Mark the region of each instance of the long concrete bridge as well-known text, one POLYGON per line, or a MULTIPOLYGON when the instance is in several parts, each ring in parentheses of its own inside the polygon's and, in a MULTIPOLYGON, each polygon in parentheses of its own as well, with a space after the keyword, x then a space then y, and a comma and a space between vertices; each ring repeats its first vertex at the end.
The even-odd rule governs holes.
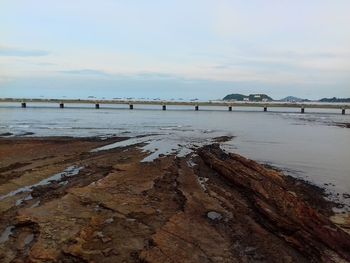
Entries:
POLYGON ((56 99, 25 99, 27 100, 19 99, 0 99, 0 103, 5 102, 19 103, 22 108, 26 108, 32 103, 50 103, 58 105, 58 107, 63 108, 67 105, 72 104, 90 104, 96 109, 100 109, 104 105, 121 105, 125 104, 128 105, 130 110, 134 109, 134 105, 159 105, 161 110, 166 110, 168 106, 192 106, 197 112, 202 107, 214 106, 219 107, 225 107, 231 112, 235 107, 257 107, 266 112, 270 108, 296 108, 300 109, 300 113, 305 113, 305 109, 311 108, 314 109, 339 109, 339 112, 344 115, 346 110, 350 108, 350 104, 322 103, 291 103, 269 102, 248 102, 226 101, 210 101, 204 102, 190 101, 167 101, 155 100, 151 101, 137 100, 85 100, 63 99, 64 100, 56 99))

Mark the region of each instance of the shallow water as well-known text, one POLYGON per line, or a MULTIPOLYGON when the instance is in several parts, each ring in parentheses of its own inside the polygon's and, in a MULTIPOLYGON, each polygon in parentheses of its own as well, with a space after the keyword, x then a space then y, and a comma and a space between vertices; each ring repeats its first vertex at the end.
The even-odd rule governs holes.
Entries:
MULTIPOLYGON (((28 193, 32 192, 35 187, 47 185, 61 180, 62 179, 66 177, 70 177, 79 174, 80 170, 84 168, 82 167, 71 166, 67 168, 64 171, 53 175, 49 177, 44 179, 37 183, 32 185, 21 187, 4 195, 0 195, 0 201, 6 199, 6 198, 14 196, 21 193, 28 193)), ((31 194, 30 194, 22 198, 18 199, 17 198, 15 205, 17 206, 21 205, 24 201, 32 200, 33 198, 31 194)))
POLYGON ((0 237, 0 244, 5 242, 8 241, 9 237, 13 234, 13 230, 16 228, 13 226, 8 226, 8 228, 7 226, 1 234, 0 237))
MULTIPOLYGON (((300 114, 300 109, 275 108, 263 113, 261 108, 235 107, 232 112, 228 112, 226 107, 201 107, 199 111, 194 111, 192 106, 168 106, 166 111, 162 111, 160 106, 135 105, 134 110, 129 110, 127 105, 102 105, 99 110, 93 109, 93 105, 75 104, 68 105, 63 109, 47 104, 33 103, 25 109, 18 108, 18 104, 0 103, 0 134, 8 132, 18 135, 33 132, 35 136, 100 136, 104 137, 113 135, 122 136, 153 135, 130 140, 134 143, 146 143, 143 149, 152 153, 145 161, 151 160, 161 154, 176 153, 180 155, 184 155, 191 151, 191 148, 212 142, 212 138, 225 135, 236 136, 232 141, 224 143, 223 147, 229 151, 236 152, 249 158, 274 165, 286 170, 286 173, 303 178, 321 186, 326 186, 328 190, 340 194, 334 197, 350 203, 349 199, 345 200, 341 195, 346 192, 350 192, 350 129, 336 127, 335 123, 350 123, 349 110, 346 115, 340 115, 340 110, 312 109, 306 109, 306 114, 300 114)), ((113 146, 126 146, 129 142, 120 142, 113 146)))

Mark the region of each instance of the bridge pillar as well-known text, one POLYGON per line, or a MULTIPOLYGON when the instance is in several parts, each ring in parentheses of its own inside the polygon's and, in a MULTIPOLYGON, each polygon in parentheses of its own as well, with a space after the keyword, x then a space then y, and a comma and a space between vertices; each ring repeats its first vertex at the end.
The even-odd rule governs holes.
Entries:
POLYGON ((24 102, 22 102, 21 105, 22 108, 26 108, 26 103, 24 102))
POLYGON ((303 105, 301 108, 301 113, 304 114, 305 113, 305 109, 303 105))
POLYGON ((267 112, 267 106, 264 106, 264 110, 263 108, 264 112, 267 112))
POLYGON ((232 111, 232 106, 229 106, 228 109, 228 111, 232 111))
POLYGON ((162 110, 165 111, 166 109, 166 105, 164 105, 166 104, 162 105, 162 110))
POLYGON ((195 111, 198 111, 199 110, 199 106, 197 105, 195 105, 195 111))
POLYGON ((133 108, 133 104, 129 104, 129 109, 132 110, 133 108))
POLYGON ((342 108, 342 115, 345 115, 346 110, 344 109, 346 108, 342 108))
POLYGON ((99 103, 96 103, 95 105, 95 109, 99 109, 100 107, 99 103))
POLYGON ((60 102, 59 106, 60 108, 64 108, 64 103, 62 102, 60 102))

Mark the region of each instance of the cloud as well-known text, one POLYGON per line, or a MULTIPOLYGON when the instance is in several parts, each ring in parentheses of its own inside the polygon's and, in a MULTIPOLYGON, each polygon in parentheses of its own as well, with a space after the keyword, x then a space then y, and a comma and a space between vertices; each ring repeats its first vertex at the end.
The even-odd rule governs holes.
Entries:
POLYGON ((111 76, 110 74, 100 70, 90 69, 79 69, 77 70, 67 70, 59 71, 60 73, 76 75, 82 75, 99 76, 105 76, 103 77, 111 76))
POLYGON ((38 63, 34 63, 35 65, 40 66, 56 66, 57 64, 56 63, 46 62, 42 62, 38 63))
POLYGON ((60 73, 73 75, 86 76, 108 77, 112 79, 127 79, 131 78, 136 80, 141 79, 141 80, 145 79, 154 80, 175 79, 182 79, 184 78, 174 74, 160 72, 138 71, 127 73, 121 74, 123 73, 110 73, 102 70, 90 69, 75 69, 73 70, 62 70, 58 72, 60 73))
POLYGON ((167 79, 182 79, 184 78, 179 76, 175 74, 174 74, 159 72, 149 72, 143 71, 145 72, 134 73, 136 74, 130 74, 130 76, 132 76, 136 78, 145 79, 160 79, 158 80, 167 79))
POLYGON ((26 49, 14 47, 1 47, 0 45, 0 56, 6 56, 25 57, 35 57, 46 56, 50 54, 48 51, 42 50, 36 50, 26 49))

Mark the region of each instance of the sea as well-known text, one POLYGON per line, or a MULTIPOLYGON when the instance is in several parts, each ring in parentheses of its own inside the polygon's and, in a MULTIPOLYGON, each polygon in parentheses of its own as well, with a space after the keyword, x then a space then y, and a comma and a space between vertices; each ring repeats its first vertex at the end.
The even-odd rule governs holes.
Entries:
POLYGON ((204 106, 195 111, 193 106, 167 106, 167 110, 163 111, 160 105, 134 105, 134 109, 130 110, 128 105, 109 104, 101 104, 100 109, 96 109, 90 104, 66 104, 64 109, 60 109, 57 104, 49 103, 29 103, 26 108, 21 108, 19 103, 10 103, 0 102, 0 134, 4 137, 27 136, 25 137, 60 136, 87 137, 97 136, 103 139, 114 136, 131 137, 126 141, 107 146, 99 150, 142 143, 142 149, 150 154, 143 161, 151 161, 161 154, 174 154, 181 156, 191 153, 196 147, 215 142, 215 138, 222 136, 233 136, 230 140, 222 144, 222 148, 227 151, 236 153, 265 164, 271 165, 284 171, 284 173, 307 181, 325 189, 329 199, 342 203, 341 211, 350 211, 350 129, 343 124, 350 123, 350 110, 343 116, 340 109, 305 109, 305 113, 301 114, 299 108, 269 108, 267 112, 263 112, 262 108, 252 107, 235 107, 229 112, 226 106, 204 106))

